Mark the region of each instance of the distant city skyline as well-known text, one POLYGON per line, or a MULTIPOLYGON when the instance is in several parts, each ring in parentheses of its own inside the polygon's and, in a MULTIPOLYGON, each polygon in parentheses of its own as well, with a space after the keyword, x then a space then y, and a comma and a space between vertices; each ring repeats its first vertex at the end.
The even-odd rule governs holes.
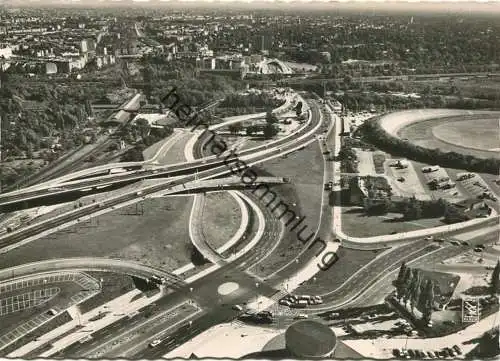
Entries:
POLYGON ((486 13, 495 14, 500 13, 500 1, 496 0, 487 2, 483 1, 455 0, 443 0, 439 2, 435 0, 417 2, 413 1, 397 0, 388 1, 372 0, 358 1, 338 0, 0 0, 0 4, 10 7, 43 6, 65 7, 72 6, 80 8, 91 7, 120 7, 124 5, 136 7, 160 7, 189 8, 197 7, 202 8, 210 8, 219 7, 222 2, 226 8, 292 10, 331 10, 365 12, 371 12, 375 11, 388 12, 461 13, 486 13), (286 3, 286 9, 282 7, 286 3))

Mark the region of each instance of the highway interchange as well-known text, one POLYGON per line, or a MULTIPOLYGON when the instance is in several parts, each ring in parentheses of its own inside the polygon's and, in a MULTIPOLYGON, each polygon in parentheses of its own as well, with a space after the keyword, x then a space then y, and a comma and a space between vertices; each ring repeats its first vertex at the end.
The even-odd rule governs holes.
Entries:
MULTIPOLYGON (((189 282, 172 273, 135 265, 127 262, 96 266, 93 259, 79 261, 63 260, 17 267, 16 276, 35 274, 43 270, 93 269, 111 270, 141 277, 159 275, 166 278, 169 292, 154 302, 154 315, 146 318, 143 312, 120 320, 92 333, 92 340, 84 343, 74 343, 53 355, 67 358, 98 357, 159 358, 213 326, 237 319, 241 312, 231 307, 236 304, 248 304, 259 295, 276 301, 286 293, 282 288, 283 282, 299 272, 307 261, 315 258, 320 251, 309 242, 294 260, 267 275, 257 274, 249 270, 272 252, 285 232, 290 232, 253 193, 246 191, 245 195, 260 207, 266 220, 262 236, 252 248, 238 257, 230 258, 230 249, 214 270, 204 276, 189 282), (225 295, 216 292, 219 286, 228 282, 235 282, 240 286, 236 291, 225 295), (158 338, 163 341, 155 347, 147 347, 151 341, 158 338)), ((226 175, 232 171, 225 162, 210 155, 204 155, 198 141, 194 152, 199 159, 181 164, 138 169, 130 168, 129 172, 67 181, 32 190, 14 192, 0 195, 0 206, 25 204, 34 199, 44 200, 48 195, 57 197, 67 193, 111 185, 123 185, 149 178, 165 179, 158 183, 70 211, 56 217, 36 222, 0 237, 0 252, 6 252, 16 245, 36 238, 43 232, 47 233, 97 214, 101 214, 157 194, 166 195, 181 192, 188 184, 226 175)), ((438 246, 418 237, 410 235, 396 243, 402 246, 390 248, 396 242, 381 242, 375 247, 386 250, 344 282, 341 286, 323 295, 324 304, 309 307, 305 312, 320 320, 316 314, 348 306, 366 306, 384 297, 391 286, 391 276, 403 261, 420 265, 436 263, 464 252, 463 248, 447 244, 438 246)), ((291 137, 239 152, 237 158, 252 166, 293 152, 308 144, 318 145, 322 151, 335 148, 338 131, 338 118, 332 114, 316 99, 307 97, 309 120, 291 137)), ((338 236, 333 230, 334 213, 329 203, 330 192, 323 190, 320 221, 314 235, 331 244, 338 236)), ((445 235, 451 239, 467 231, 492 227, 492 233, 469 241, 473 244, 481 244, 498 235, 497 218, 472 226, 466 229, 449 232, 445 235)), ((327 160, 324 154, 324 183, 334 180, 334 163, 327 160)), ((284 327, 292 322, 293 316, 279 316, 284 327)), ((0 279, 7 279, 11 273, 0 271, 0 279)), ((328 277, 328 270, 323 273, 328 277)))

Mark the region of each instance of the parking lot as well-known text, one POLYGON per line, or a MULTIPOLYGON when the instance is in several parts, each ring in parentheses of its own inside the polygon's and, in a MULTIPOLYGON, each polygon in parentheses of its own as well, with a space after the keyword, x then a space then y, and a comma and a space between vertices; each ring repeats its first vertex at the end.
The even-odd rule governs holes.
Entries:
POLYGON ((450 177, 445 169, 437 166, 431 171, 423 171, 432 167, 425 166, 420 168, 417 172, 420 173, 421 177, 425 182, 430 191, 433 198, 436 199, 442 198, 448 200, 457 200, 466 198, 455 185, 455 181, 450 177), (431 183, 434 182, 438 186, 432 187, 431 183))
POLYGON ((468 173, 471 175, 470 178, 466 178, 461 180, 457 180, 457 184, 458 182, 473 198, 477 198, 482 197, 485 192, 492 194, 491 190, 486 183, 481 177, 474 173, 468 173))
MULTIPOLYGON (((46 313, 43 313, 36 316, 0 337, 0 349, 4 348, 11 343, 27 334, 43 324, 47 322, 54 317, 46 313)), ((54 308, 57 312, 62 310, 54 308)))
POLYGON ((53 298, 60 292, 60 288, 54 287, 53 288, 49 288, 37 290, 19 295, 17 295, 2 299, 0 299, 0 316, 6 315, 10 313, 21 311, 44 303, 53 298))
POLYGON ((100 289, 99 283, 95 280, 84 274, 78 273, 59 273, 57 274, 53 274, 43 275, 12 281, 0 283, 0 294, 28 288, 32 288, 37 286, 42 285, 73 281, 85 289, 100 289))
POLYGON ((0 283, 0 320, 3 327, 0 328, 0 350, 39 327, 43 324, 51 320, 64 310, 91 297, 101 291, 99 281, 86 274, 77 272, 57 272, 37 275, 0 283), (61 287, 49 287, 59 283, 61 287), (25 311, 14 316, 13 312, 20 312, 25 311), (54 312, 48 312, 51 308, 54 312))

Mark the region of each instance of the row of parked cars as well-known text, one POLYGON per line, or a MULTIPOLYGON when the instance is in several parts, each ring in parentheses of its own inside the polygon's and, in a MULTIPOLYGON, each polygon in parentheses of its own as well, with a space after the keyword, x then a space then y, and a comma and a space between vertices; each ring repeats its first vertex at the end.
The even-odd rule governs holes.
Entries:
POLYGON ((417 358, 430 359, 439 359, 446 358, 451 357, 449 358, 455 357, 458 355, 462 355, 462 351, 458 345, 453 345, 455 346, 445 348, 439 351, 427 351, 408 349, 393 349, 393 355, 399 358, 413 359, 417 358))
POLYGON ((293 295, 288 295, 279 300, 279 304, 293 308, 305 308, 309 305, 322 304, 323 302, 321 296, 299 295, 301 296, 293 295))

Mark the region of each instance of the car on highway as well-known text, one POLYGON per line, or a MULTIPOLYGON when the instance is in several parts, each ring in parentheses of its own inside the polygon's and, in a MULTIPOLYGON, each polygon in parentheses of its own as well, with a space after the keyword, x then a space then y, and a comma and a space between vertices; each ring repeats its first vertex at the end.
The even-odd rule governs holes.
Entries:
POLYGON ((160 343, 161 345, 162 340, 158 339, 156 339, 152 341, 149 345, 149 347, 153 347, 151 348, 158 346, 160 343))
POLYGON ((299 314, 295 316, 294 319, 308 319, 308 315, 306 314, 299 314))

